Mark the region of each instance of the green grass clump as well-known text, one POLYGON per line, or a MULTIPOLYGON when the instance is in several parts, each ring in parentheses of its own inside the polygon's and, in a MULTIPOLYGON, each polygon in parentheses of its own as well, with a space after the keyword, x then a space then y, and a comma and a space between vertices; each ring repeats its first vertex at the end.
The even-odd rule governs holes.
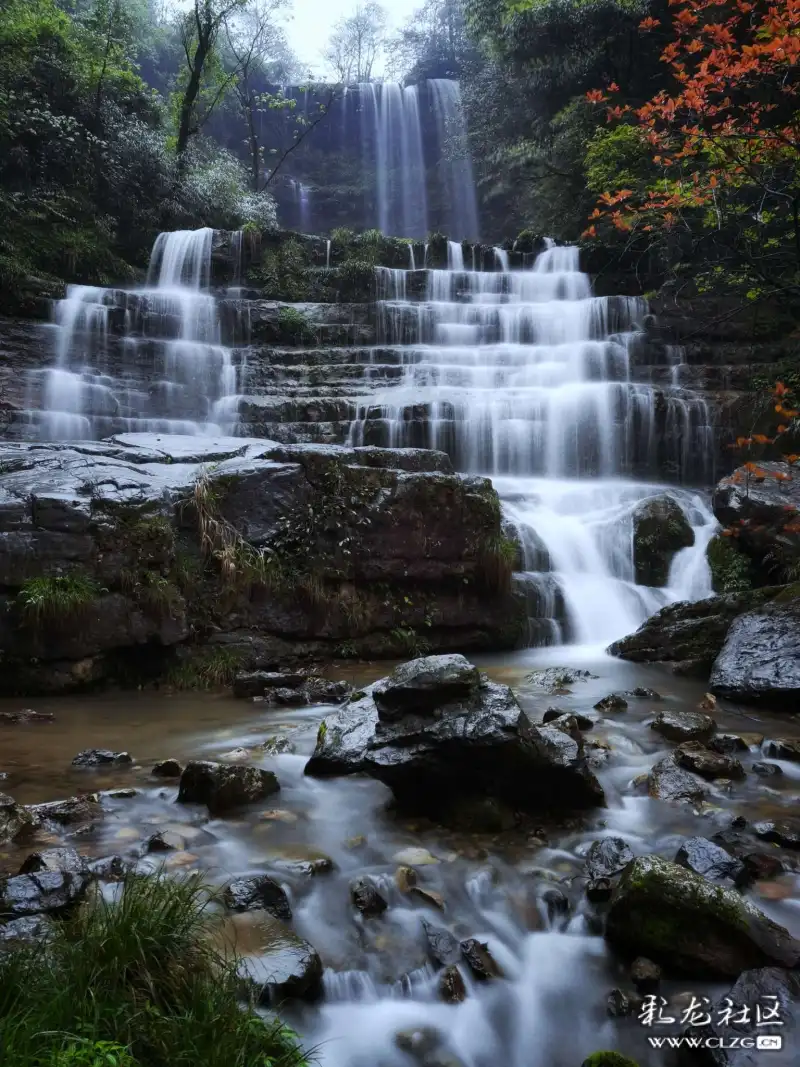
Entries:
POLYGON ((504 594, 510 591, 512 578, 519 554, 519 546, 514 540, 502 534, 496 534, 485 538, 478 548, 478 582, 481 588, 490 594, 504 594))
POLYGON ((315 338, 315 330, 305 315, 296 308, 284 306, 279 309, 279 327, 282 334, 292 343, 299 344, 307 341, 311 343, 315 338))
POLYGON ((166 677, 166 683, 176 689, 187 690, 208 690, 232 685, 235 676, 242 667, 242 655, 239 650, 220 647, 202 650, 190 658, 179 662, 171 668, 166 677))
POLYGON ((23 584, 15 600, 22 622, 31 625, 40 625, 44 623, 66 623, 80 616, 100 594, 101 590, 97 583, 86 575, 77 573, 58 577, 40 577, 30 579, 23 584))
POLYGON ((305 1062, 294 1033, 278 1022, 266 1021, 240 1002, 241 986, 236 974, 236 959, 215 947, 220 915, 210 908, 211 896, 197 876, 176 880, 131 875, 115 904, 97 897, 72 918, 58 924, 45 952, 40 946, 0 953, 0 1044, 2 1067, 199 1067, 301 1067, 305 1062))
POLYGON ((719 594, 747 591, 753 587, 753 574, 750 559, 728 537, 718 534, 709 542, 707 549, 707 557, 711 573, 713 590, 719 594))

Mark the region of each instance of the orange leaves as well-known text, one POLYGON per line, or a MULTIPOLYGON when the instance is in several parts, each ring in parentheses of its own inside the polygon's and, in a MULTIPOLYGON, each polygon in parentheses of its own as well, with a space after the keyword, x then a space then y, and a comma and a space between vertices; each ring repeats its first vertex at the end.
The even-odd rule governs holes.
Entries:
POLYGON ((778 380, 773 390, 773 396, 777 398, 788 396, 791 392, 790 388, 785 385, 786 384, 778 380))
POLYGON ((643 32, 648 32, 661 25, 660 20, 653 17, 648 16, 639 23, 639 29, 643 32))
POLYGON ((600 103, 605 101, 609 98, 600 90, 598 89, 588 90, 585 95, 588 102, 593 103, 600 103))
POLYGON ((597 230, 595 225, 591 225, 582 232, 581 236, 584 238, 593 238, 597 236, 597 230))
POLYGON ((751 440, 755 443, 763 445, 770 444, 774 443, 774 439, 769 437, 764 434, 753 434, 751 440))

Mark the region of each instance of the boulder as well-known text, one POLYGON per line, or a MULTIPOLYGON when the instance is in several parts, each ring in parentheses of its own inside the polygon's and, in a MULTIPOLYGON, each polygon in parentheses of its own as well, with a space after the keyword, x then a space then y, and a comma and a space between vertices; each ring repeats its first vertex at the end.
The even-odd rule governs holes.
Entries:
POLYGON ((584 682, 598 677, 587 670, 563 667, 553 667, 533 671, 525 677, 525 682, 552 692, 564 690, 579 682, 584 682))
POLYGON ((762 704, 777 710, 795 710, 800 700, 800 595, 785 602, 777 601, 735 618, 727 634, 724 644, 712 667, 708 688, 717 696, 747 704, 762 704))
POLYGON ((514 809, 533 813, 581 809, 604 804, 603 791, 585 761, 581 743, 551 726, 537 727, 523 712, 510 689, 482 677, 461 657, 422 657, 403 666, 323 722, 306 773, 319 776, 363 772, 384 782, 392 791, 400 808, 446 819, 466 799, 489 796, 514 809), (444 686, 437 699, 437 678, 444 686), (454 686, 461 695, 453 698, 454 686))
POLYGON ((745 771, 740 761, 732 756, 718 753, 706 747, 699 741, 686 741, 678 745, 674 753, 675 759, 678 764, 708 780, 723 779, 740 779, 745 777, 745 771))
POLYGON ((675 856, 675 862, 715 883, 739 886, 747 881, 745 866, 742 861, 735 858, 719 845, 703 837, 691 837, 682 843, 675 856))
POLYGON ((247 953, 240 955, 237 964, 237 971, 243 984, 258 1002, 266 1006, 274 1006, 288 999, 315 1000, 321 995, 323 967, 320 957, 313 946, 296 934, 280 920, 266 912, 250 911, 233 917, 234 949, 241 935, 246 934, 247 953))
POLYGON ((81 751, 72 761, 72 766, 83 767, 93 767, 113 765, 126 765, 134 762, 128 752, 113 752, 109 750, 90 749, 81 751))
POLYGON ((12 712, 0 712, 0 724, 37 723, 49 723, 53 721, 55 717, 53 713, 41 713, 31 709, 21 709, 23 710, 12 712))
POLYGON ((89 873, 88 861, 74 849, 67 847, 59 847, 34 852, 27 857, 19 869, 19 874, 32 874, 46 871, 50 872, 59 871, 84 876, 89 873))
POLYGON ((779 822, 773 821, 764 821, 757 823, 753 826, 753 831, 759 839, 776 844, 788 849, 800 850, 800 819, 793 819, 789 818, 779 822))
POLYGON ((727 733, 718 733, 707 742, 707 747, 717 753, 728 755, 738 752, 748 751, 749 745, 745 737, 739 734, 727 733))
POLYGON ((542 720, 542 725, 553 725, 563 730, 568 723, 569 727, 565 732, 571 733, 573 720, 579 731, 591 730, 595 724, 593 719, 586 715, 576 712, 567 712, 558 708, 551 707, 545 710, 542 720))
POLYGON ((359 878, 350 884, 350 894, 352 902, 356 909, 367 918, 379 916, 387 909, 388 905, 385 899, 374 885, 367 878, 359 878))
POLYGON ((698 712, 678 711, 660 711, 651 725, 651 728, 669 740, 678 742, 691 741, 706 741, 710 739, 716 728, 716 723, 712 717, 698 712))
POLYGON ((248 698, 264 696, 267 690, 276 688, 295 689, 301 687, 305 680, 305 675, 298 673, 258 671, 251 672, 240 672, 235 676, 233 686, 234 696, 241 698, 248 698))
POLYGON ((58 871, 45 870, 38 873, 13 876, 0 881, 0 918, 14 919, 44 913, 61 913, 67 911, 83 898, 88 882, 87 875, 58 871))
POLYGON ((634 855, 630 847, 624 839, 617 837, 605 837, 592 842, 587 852, 585 860, 585 866, 587 874, 590 879, 603 878, 610 878, 618 874, 634 859, 634 855))
MULTIPOLYGON (((442 970, 437 983, 437 987, 440 999, 446 1003, 453 1004, 463 1002, 467 996, 467 989, 463 978, 457 966, 452 964, 442 970)), ((2 932, 0 929, 0 937, 2 932)))
POLYGON ((129 872, 131 865, 118 855, 113 855, 90 862, 88 868, 90 876, 100 881, 115 882, 123 880, 129 872))
POLYGON ((0 844, 17 843, 32 835, 36 824, 36 820, 30 811, 23 806, 16 803, 13 798, 4 793, 0 793, 0 844))
POLYGON ((502 972, 488 949, 488 945, 473 938, 461 941, 460 946, 464 959, 476 979, 484 981, 494 978, 502 977, 502 972))
POLYGON ((37 945, 47 940, 53 932, 53 923, 46 915, 34 915, 11 920, 10 922, 0 924, 0 946, 4 945, 11 948, 28 945, 37 945))
POLYGON ((457 964, 462 960, 462 950, 458 939, 449 931, 426 920, 422 920, 422 925, 425 933, 429 955, 436 964, 445 967, 457 964))
POLYGON ((655 856, 637 858, 624 871, 612 897, 607 917, 606 937, 615 948, 632 956, 643 954, 674 974, 683 974, 695 979, 736 977, 747 968, 773 965, 794 968, 800 963, 800 942, 736 892, 714 884, 679 865, 655 856))
POLYGON ((652 689, 645 687, 637 687, 621 694, 623 697, 631 699, 646 699, 652 701, 660 701, 663 699, 660 693, 652 689))
POLYGON ((677 552, 694 544, 695 534, 679 504, 667 495, 645 501, 637 506, 633 514, 633 553, 636 583, 642 585, 660 587, 667 586, 671 562, 677 552))
POLYGON ((754 477, 743 467, 719 482, 712 496, 712 507, 717 518, 724 527, 736 526, 737 531, 737 548, 762 571, 768 571, 775 560, 791 556, 798 546, 798 536, 794 522, 800 509, 800 493, 795 468, 783 461, 764 461, 757 464, 763 476, 754 477))
POLYGON ((702 779, 678 766, 673 753, 655 764, 647 776, 648 793, 652 798, 670 801, 694 803, 703 799, 707 794, 707 789, 702 779))
POLYGON ((662 974, 661 968, 651 960, 645 957, 637 957, 631 965, 630 972, 631 979, 638 992, 645 995, 654 993, 658 989, 662 974))
POLYGON ((595 710, 608 711, 626 710, 628 706, 627 701, 623 695, 618 693, 611 693, 599 700, 594 706, 595 710))
POLYGON ((800 762, 800 739, 794 738, 778 738, 767 740, 764 750, 765 755, 777 759, 800 762))
POLYGON ((63 800, 48 802, 29 806, 28 810, 37 820, 69 827, 83 827, 95 821, 103 818, 103 811, 98 794, 83 794, 63 800))
POLYGON ((293 918, 288 896, 278 882, 266 875, 259 876, 235 879, 225 886, 222 897, 224 904, 230 911, 237 912, 263 910, 281 920, 288 922, 293 918))
POLYGON ((779 765, 774 763, 761 761, 762 762, 756 762, 751 765, 751 771, 761 777, 775 777, 782 776, 783 772, 779 765))
POLYGON ((151 772, 153 776, 165 778, 180 778, 183 772, 183 766, 175 759, 170 758, 159 762, 154 766, 151 772))
POLYGON ((277 778, 272 772, 240 764, 228 765, 206 761, 190 761, 181 775, 177 802, 205 804, 213 815, 223 814, 233 809, 262 800, 278 791, 280 786, 277 778))
POLYGON ((258 698, 270 703, 287 706, 300 706, 320 704, 340 704, 349 697, 353 687, 342 681, 334 681, 318 676, 299 673, 256 671, 239 673, 234 680, 234 695, 240 697, 258 698))

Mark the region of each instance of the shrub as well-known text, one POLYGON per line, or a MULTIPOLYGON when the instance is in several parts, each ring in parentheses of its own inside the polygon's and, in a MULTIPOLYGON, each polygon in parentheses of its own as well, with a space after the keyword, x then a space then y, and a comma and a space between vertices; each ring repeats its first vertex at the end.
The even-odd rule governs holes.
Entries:
POLYGON ((114 904, 98 896, 71 918, 56 925, 46 952, 35 946, 0 954, 0 1045, 3 1067, 198 1067, 298 1067, 305 1063, 294 1034, 280 1023, 267 1021, 240 1003, 240 984, 236 974, 236 958, 216 949, 214 937, 220 921, 211 896, 197 876, 175 880, 130 875, 114 904))
POLYGON ((312 326, 304 314, 296 308, 283 306, 279 312, 279 326, 282 333, 295 344, 299 344, 305 341, 312 341, 315 337, 315 332, 312 326))
POLYGON ((502 534, 488 536, 478 547, 478 584, 486 591, 493 594, 507 593, 510 589, 512 577, 519 554, 519 546, 514 540, 502 534))
POLYGON ((77 573, 59 577, 41 577, 29 579, 21 588, 15 600, 22 623, 34 625, 66 623, 81 615, 99 595, 101 590, 95 581, 85 575, 77 573))

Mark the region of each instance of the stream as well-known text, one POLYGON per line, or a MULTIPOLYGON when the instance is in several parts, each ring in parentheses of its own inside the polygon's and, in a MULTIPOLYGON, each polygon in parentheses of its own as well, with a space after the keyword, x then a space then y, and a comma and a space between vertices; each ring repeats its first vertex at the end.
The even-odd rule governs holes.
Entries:
MULTIPOLYGON (((729 790, 711 785, 711 802, 703 810, 649 799, 633 781, 673 747, 647 727, 658 709, 695 709, 704 694, 701 684, 650 669, 577 648, 541 649, 475 659, 491 678, 510 685, 537 720, 549 705, 588 714, 595 722, 585 738, 610 744, 610 756, 597 772, 608 797, 608 807, 556 829, 545 827, 491 834, 455 833, 418 820, 399 820, 386 810, 389 793, 380 783, 360 777, 318 780, 302 774, 327 707, 276 709, 226 696, 152 692, 36 699, 34 710, 54 713, 54 722, 2 726, 0 770, 8 775, 2 786, 22 803, 35 803, 89 791, 137 790, 134 796, 103 796, 106 817, 93 832, 73 842, 87 855, 138 857, 144 840, 157 830, 170 830, 186 840, 184 848, 139 859, 141 869, 200 870, 215 884, 237 875, 268 871, 284 884, 292 903, 294 929, 318 950, 325 966, 324 998, 315 1005, 291 1005, 286 1014, 324 1067, 408 1067, 410 1059, 393 1038, 400 1031, 435 1029, 444 1039, 426 1064, 490 1067, 501 1060, 513 1067, 576 1065, 598 1048, 617 1048, 643 1064, 663 1064, 663 1053, 648 1048, 645 1030, 635 1018, 611 1019, 605 1005, 611 988, 627 985, 626 969, 607 952, 580 881, 586 848, 598 836, 622 836, 637 855, 656 852, 671 859, 685 836, 709 837, 739 814, 751 819, 787 814, 800 794, 800 764, 777 760, 784 774, 766 779, 749 772, 759 749, 740 754, 748 776, 729 790), (278 773, 281 792, 233 817, 210 819, 204 807, 176 804, 177 785, 150 776, 158 759, 220 758, 276 735, 288 737, 295 752, 269 756, 251 751, 251 761, 278 773), (469 996, 459 1005, 442 1004, 426 950, 422 919, 487 943, 505 977, 482 984, 465 977, 469 996), (568 694, 552 696, 525 679, 532 669, 550 665, 582 667, 598 677, 575 683, 568 694), (349 884, 368 874, 390 905, 381 917, 365 919, 351 905, 349 884), (133 766, 81 771, 69 764, 78 751, 92 746, 131 752, 133 766), (592 707, 603 695, 637 686, 658 690, 664 701, 631 700, 625 711, 597 712, 592 707), (394 871, 403 864, 416 867, 421 887, 443 897, 444 911, 420 898, 401 895, 394 881, 394 871), (333 861, 334 869, 308 877, 292 864, 324 856, 333 861)), ((749 895, 765 913, 800 936, 800 874, 796 871, 753 887, 749 895)), ((800 736, 798 719, 720 705, 714 712, 719 728, 775 736, 800 736)), ((390 664, 332 666, 328 675, 363 685, 389 672, 390 664)), ((726 986, 664 982, 663 995, 721 995, 726 986)), ((28 849, 0 853, 0 872, 16 872, 28 849)), ((28 702, 5 700, 0 711, 17 711, 28 702)))

